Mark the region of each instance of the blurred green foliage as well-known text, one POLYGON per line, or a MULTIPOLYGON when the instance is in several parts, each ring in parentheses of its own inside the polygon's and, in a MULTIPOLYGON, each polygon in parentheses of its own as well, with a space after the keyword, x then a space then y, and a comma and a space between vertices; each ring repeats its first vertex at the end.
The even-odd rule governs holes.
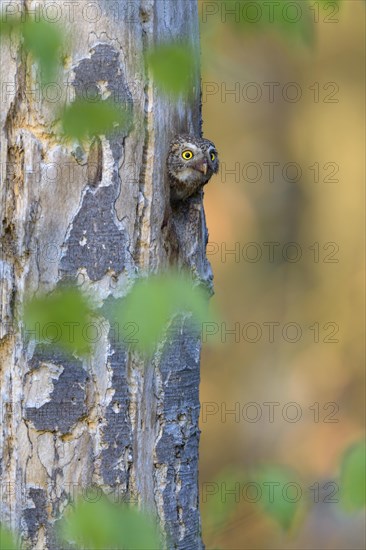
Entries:
POLYGON ((80 355, 87 355, 90 351, 90 343, 86 342, 83 333, 84 328, 90 321, 92 313, 91 307, 87 300, 77 289, 70 287, 65 287, 50 294, 33 298, 26 301, 24 308, 24 317, 25 329, 31 334, 35 333, 40 341, 47 339, 47 341, 61 347, 70 352, 76 352, 80 355))
POLYGON ((0 28, 0 37, 8 37, 12 33, 18 33, 22 38, 22 46, 27 53, 31 54, 40 67, 42 82, 47 82, 55 76, 60 60, 61 49, 63 42, 63 35, 61 29, 57 26, 42 19, 38 20, 27 18, 21 18, 4 13, 0 14, 1 19, 0 28))
POLYGON ((146 55, 146 59, 148 66, 152 73, 156 85, 162 92, 175 97, 182 96, 189 96, 192 92, 197 80, 197 74, 199 63, 199 52, 194 49, 189 43, 179 43, 175 42, 161 44, 149 50, 146 55))
POLYGON ((110 502, 105 497, 96 502, 79 501, 74 509, 69 508, 61 521, 59 532, 60 540, 75 542, 78 548, 98 550, 112 549, 125 550, 157 550, 160 546, 156 523, 151 516, 140 511, 135 507, 126 505, 116 505, 110 502))
POLYGON ((366 504, 366 445, 364 440, 351 446, 344 454, 342 459, 340 480, 341 498, 341 504, 344 509, 349 512, 353 512, 364 508, 366 504))
POLYGON ((301 498, 297 493, 297 489, 300 485, 298 475, 292 470, 283 466, 268 465, 258 469, 254 476, 255 481, 262 487, 262 493, 259 502, 265 513, 275 521, 283 530, 288 531, 293 527, 295 520, 300 508, 301 498), (296 491, 292 490, 294 486, 296 491))
MULTIPOLYGON (((23 50, 32 56, 39 65, 42 85, 48 83, 57 73, 61 66, 62 47, 64 42, 62 30, 56 25, 42 19, 38 20, 23 16, 23 18, 2 13, 1 16, 0 37, 8 39, 11 33, 16 33, 20 36, 23 50)), ((85 99, 78 99, 63 109, 60 115, 64 136, 82 141, 95 135, 102 134, 107 134, 114 131, 119 131, 131 125, 132 114, 119 104, 107 100, 103 101, 96 97, 85 99)))
MULTIPOLYGON (((75 506, 69 507, 57 527, 57 533, 61 549, 65 542, 75 544, 77 549, 110 550, 156 550, 161 547, 158 532, 157 521, 150 515, 141 511, 136 507, 125 504, 121 505, 113 504, 104 497, 96 501, 79 500, 75 506)), ((19 545, 10 531, 4 527, 0 527, 0 550, 19 550, 19 545)))
MULTIPOLYGON (((198 329, 199 325, 209 318, 207 294, 201 287, 194 286, 191 279, 185 275, 172 272, 137 281, 129 294, 125 298, 116 300, 113 306, 108 307, 105 314, 125 327, 131 326, 132 322, 137 328, 137 338, 126 343, 140 351, 146 353, 152 352, 175 315, 184 314, 187 318, 187 322, 198 329)), ((91 347, 85 338, 85 328, 98 313, 93 311, 89 301, 77 289, 70 287, 64 287, 48 295, 27 300, 24 310, 24 320, 26 329, 31 335, 35 333, 70 352, 76 351, 79 355, 85 355, 91 353, 91 347)))
POLYGON ((0 550, 19 550, 19 546, 16 542, 15 539, 12 534, 9 530, 5 528, 0 526, 0 550))
POLYGON ((228 468, 217 475, 210 484, 204 486, 205 495, 201 498, 203 502, 207 501, 207 505, 204 508, 204 520, 210 532, 217 532, 227 524, 235 513, 237 508, 239 499, 234 497, 240 494, 240 489, 237 491, 238 482, 243 480, 245 476, 243 471, 235 468, 228 468), (229 493, 228 498, 223 498, 223 494, 234 491, 234 495, 229 493))
POLYGON ((186 275, 172 272, 138 281, 125 299, 118 302, 113 311, 114 317, 123 325, 134 323, 139 327, 135 347, 144 353, 151 353, 163 335, 164 330, 175 315, 184 313, 188 315, 188 321, 194 326, 207 320, 208 315, 207 300, 207 293, 200 287, 194 287, 191 279, 186 275))
MULTIPOLYGON (((295 471, 285 466, 268 464, 252 471, 250 479, 246 479, 246 473, 234 467, 224 469, 205 489, 205 496, 202 500, 203 504, 204 521, 209 533, 214 537, 230 525, 231 520, 236 518, 244 485, 248 483, 247 501, 258 503, 263 513, 270 518, 287 533, 293 532, 303 519, 311 502, 304 500, 301 480, 295 471), (250 490, 248 485, 256 484, 253 495, 249 496, 250 490), (240 487, 236 488, 239 483, 240 487)), ((340 499, 339 504, 344 511, 350 513, 362 510, 366 504, 366 441, 360 441, 348 448, 340 458, 341 466, 341 471, 339 483, 340 493, 340 499)))
POLYGON ((90 139, 95 135, 100 135, 107 134, 111 132, 120 132, 131 124, 131 114, 127 109, 123 109, 119 104, 106 100, 102 101, 98 97, 93 100, 77 99, 65 108, 61 116, 61 121, 64 135, 81 141, 88 138, 90 139))
POLYGON ((42 80, 46 82, 53 78, 60 60, 60 53, 63 40, 63 36, 61 30, 53 24, 52 25, 45 21, 41 20, 38 22, 28 20, 22 25, 21 29, 24 39, 24 48, 31 53, 38 62, 41 68, 42 80))

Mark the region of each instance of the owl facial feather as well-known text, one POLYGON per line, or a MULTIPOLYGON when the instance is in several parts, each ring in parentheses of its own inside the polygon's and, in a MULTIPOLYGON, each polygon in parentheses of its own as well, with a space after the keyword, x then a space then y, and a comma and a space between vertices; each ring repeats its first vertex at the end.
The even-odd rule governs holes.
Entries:
POLYGON ((171 194, 174 200, 184 199, 195 193, 207 183, 213 174, 218 172, 219 164, 216 148, 211 141, 189 135, 179 135, 171 142, 167 163, 168 171, 171 182, 171 194))

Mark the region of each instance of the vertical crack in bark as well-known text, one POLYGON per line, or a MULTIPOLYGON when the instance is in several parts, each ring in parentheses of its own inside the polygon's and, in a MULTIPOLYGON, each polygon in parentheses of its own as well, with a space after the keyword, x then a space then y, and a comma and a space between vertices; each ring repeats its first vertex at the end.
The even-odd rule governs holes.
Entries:
POLYGON ((19 527, 19 511, 21 507, 22 492, 14 489, 19 482, 18 457, 18 428, 21 421, 21 400, 22 396, 21 377, 21 363, 22 347, 18 331, 16 330, 14 320, 24 292, 24 260, 21 256, 22 252, 21 233, 18 217, 21 212, 17 212, 18 203, 25 214, 27 203, 24 194, 24 153, 21 130, 25 123, 26 108, 24 94, 26 78, 26 67, 24 55, 18 50, 17 73, 13 75, 16 82, 16 91, 7 113, 3 129, 6 147, 6 172, 4 182, 4 206, 0 242, 1 255, 0 260, 0 278, 2 303, 0 312, 1 334, 7 337, 0 342, 1 369, 0 374, 1 380, 0 413, 3 417, 1 439, 3 453, 0 471, 2 479, 2 487, 8 487, 10 491, 0 492, 3 506, 3 517, 14 529, 19 527), (3 365, 11 368, 3 369, 3 365))
MULTIPOLYGON (((156 397, 154 389, 155 383, 155 369, 152 363, 138 354, 129 357, 129 377, 131 390, 131 401, 130 405, 131 417, 134 427, 134 450, 133 478, 138 499, 141 504, 151 510, 156 509, 154 489, 154 448, 156 440, 156 397)), ((142 274, 148 274, 151 270, 151 257, 150 253, 152 224, 151 215, 154 187, 157 183, 154 179, 155 128, 154 119, 154 94, 153 83, 145 58, 144 60, 145 74, 144 97, 144 145, 139 180, 139 194, 135 227, 135 260, 142 274)), ((150 1, 142 0, 139 7, 140 26, 142 35, 143 55, 146 53, 153 35, 154 7, 150 1)), ((161 514, 159 509, 160 522, 164 519, 161 514)))
POLYGON ((153 23, 153 6, 145 0, 141 0, 139 10, 140 24, 142 36, 145 76, 144 95, 145 99, 144 106, 144 143, 142 159, 139 178, 139 192, 135 230, 135 261, 143 273, 148 273, 150 266, 151 210, 153 195, 154 152, 155 148, 154 113, 154 95, 153 84, 147 63, 145 55, 149 47, 152 33, 153 23))

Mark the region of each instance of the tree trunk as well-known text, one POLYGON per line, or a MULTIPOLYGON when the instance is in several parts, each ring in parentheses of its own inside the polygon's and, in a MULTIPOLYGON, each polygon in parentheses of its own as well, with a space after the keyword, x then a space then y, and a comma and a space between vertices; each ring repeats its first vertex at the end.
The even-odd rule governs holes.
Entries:
POLYGON ((58 86, 40 88, 35 79, 36 69, 14 39, 2 47, 1 169, 0 328, 1 432, 1 520, 22 535, 28 548, 57 550, 53 526, 77 491, 93 485, 121 499, 132 499, 156 512, 163 530, 163 548, 202 549, 198 503, 199 379, 200 340, 198 336, 182 319, 179 330, 170 333, 149 362, 123 345, 112 326, 99 339, 91 359, 68 358, 51 345, 37 344, 25 334, 18 319, 26 293, 50 292, 66 280, 76 281, 85 290, 92 291, 100 306, 125 294, 138 276, 163 271, 171 264, 188 265, 198 279, 210 284, 211 274, 205 255, 206 230, 201 197, 190 201, 188 206, 175 213, 177 230, 181 236, 179 251, 171 240, 169 190, 165 162, 170 139, 177 133, 201 133, 199 74, 192 99, 173 102, 157 92, 144 62, 144 50, 160 41, 186 39, 197 48, 199 38, 197 4, 189 0, 100 0, 89 3, 58 0, 52 3, 54 12, 46 11, 47 0, 18 0, 22 10, 39 13, 50 21, 57 13, 73 47, 65 59, 58 86), (134 124, 124 135, 100 136, 85 154, 79 146, 60 141, 55 131, 55 109, 90 90, 132 105, 134 124))

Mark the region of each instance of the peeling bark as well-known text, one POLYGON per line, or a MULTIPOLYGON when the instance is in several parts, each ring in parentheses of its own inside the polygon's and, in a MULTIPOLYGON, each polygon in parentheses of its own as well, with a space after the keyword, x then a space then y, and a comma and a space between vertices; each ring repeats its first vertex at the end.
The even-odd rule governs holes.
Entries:
MULTIPOLYGON (((62 93, 57 107, 91 89, 102 98, 112 96, 133 111, 134 123, 124 134, 96 137, 88 152, 58 139, 55 124, 55 105, 45 94, 34 95, 36 70, 14 39, 2 48, 1 79, 9 93, 2 93, 1 124, 1 153, 0 304, 1 520, 23 535, 27 548, 57 550, 53 527, 79 489, 94 485, 122 500, 132 500, 155 511, 161 523, 165 548, 202 549, 198 503, 199 379, 200 339, 183 318, 178 320, 149 362, 131 352, 113 325, 106 323, 90 360, 66 356, 50 345, 37 344, 23 332, 18 320, 26 293, 49 292, 68 280, 91 292, 100 308, 127 294, 139 276, 164 271, 169 265, 188 266, 198 280, 210 287, 212 276, 205 254, 207 236, 201 196, 171 213, 165 161, 170 140, 176 133, 201 133, 199 74, 191 101, 172 102, 158 94, 143 62, 144 49, 162 40, 185 39, 198 46, 198 19, 196 2, 188 0, 98 0, 101 15, 97 23, 81 17, 83 2, 75 4, 72 18, 68 1, 57 0, 66 32, 74 46, 64 60, 63 74, 58 75, 62 93), (180 248, 171 235, 180 234, 180 248)), ((31 11, 47 0, 18 0, 22 9, 31 11)))

